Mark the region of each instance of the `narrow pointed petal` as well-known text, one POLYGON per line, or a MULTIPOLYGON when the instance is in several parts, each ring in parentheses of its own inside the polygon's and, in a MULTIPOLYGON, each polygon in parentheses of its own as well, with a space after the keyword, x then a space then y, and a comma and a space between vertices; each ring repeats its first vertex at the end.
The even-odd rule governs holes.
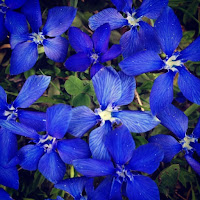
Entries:
POLYGON ((188 155, 185 156, 185 157, 187 161, 196 173, 200 176, 200 163, 199 163, 191 157, 188 155))
POLYGON ((53 106, 52 106, 48 108, 46 113, 47 119, 47 130, 48 134, 55 138, 59 139, 63 138, 66 133, 68 129, 69 124, 71 119, 72 114, 71 110, 72 110, 71 106, 63 104, 58 104, 53 106))
POLYGON ((64 176, 66 171, 66 167, 64 163, 59 156, 55 151, 53 151, 49 153, 45 153, 42 157, 39 162, 38 168, 41 173, 42 173, 44 177, 50 181, 55 184, 63 179, 64 176))
POLYGON ((105 53, 107 51, 108 47, 108 45, 110 37, 111 31, 110 27, 108 23, 104 24, 97 28, 93 34, 92 37, 93 42, 95 51, 97 53, 105 53))
POLYGON ((7 95, 4 89, 0 86, 0 110, 5 110, 7 106, 7 95))
POLYGON ((22 123, 29 127, 34 129, 38 132, 42 131, 46 131, 46 113, 40 112, 31 111, 23 110, 18 110, 18 116, 20 123, 22 123))
POLYGON ((185 62, 189 60, 192 61, 200 61, 200 38, 199 36, 196 40, 183 50, 180 52, 180 56, 176 59, 180 59, 184 61, 185 62))
POLYGON ((122 27, 126 25, 128 25, 128 20, 123 17, 116 9, 111 8, 107 8, 89 18, 89 27, 93 30, 95 30, 102 25, 106 23, 109 23, 111 30, 117 29, 122 27))
POLYGON ((5 200, 12 200, 12 199, 7 192, 2 189, 1 187, 0 189, 0 199, 5 200))
POLYGON ((160 123, 160 121, 154 116, 149 112, 138 111, 134 111, 124 110, 125 111, 120 111, 116 113, 111 117, 115 117, 120 119, 123 125, 124 125, 128 128, 130 132, 140 133, 148 131, 152 129, 160 123))
POLYGON ((176 154, 180 152, 182 149, 182 147, 180 143, 173 137, 169 135, 166 135, 161 134, 154 136, 150 137, 149 141, 150 143, 154 143, 160 145, 160 148, 163 150, 164 154, 163 162, 170 162, 176 154))
POLYGON ((93 76, 92 80, 94 87, 95 92, 99 103, 102 107, 102 109, 106 109, 108 105, 112 103, 117 101, 121 96, 121 83, 120 78, 117 72, 111 67, 107 67, 100 70, 100 71, 93 76))
POLYGON ((3 41, 6 37, 8 32, 7 31, 6 26, 5 28, 4 14, 0 13, 0 41, 3 41))
POLYGON ((143 16, 147 17, 151 19, 155 19, 159 16, 161 11, 162 11, 163 7, 167 6, 168 2, 168 0, 143 0, 142 4, 136 11, 136 16, 139 17, 143 17, 143 16))
POLYGON ((90 71, 90 76, 92 79, 94 75, 100 70, 105 67, 105 66, 101 64, 98 62, 96 63, 95 64, 91 66, 90 71))
POLYGON ((161 70, 164 66, 165 65, 163 61, 162 61, 157 53, 153 51, 141 51, 137 53, 136 53, 133 55, 127 58, 126 58, 119 63, 120 68, 121 68, 124 73, 130 76, 136 76, 141 74, 158 70, 161 70))
POLYGON ((72 161, 76 159, 89 158, 91 155, 88 144, 83 140, 78 138, 74 139, 66 140, 62 140, 57 143, 57 149, 60 156, 63 161, 68 164, 72 164, 72 161))
POLYGON ((135 175, 132 181, 128 181, 126 188, 126 193, 129 199, 130 200, 160 200, 160 197, 158 188, 155 182, 148 177, 140 175, 136 176, 135 175))
POLYGON ((103 176, 112 175, 115 171, 114 167, 111 161, 100 160, 94 159, 78 159, 73 161, 73 164, 76 170, 83 175, 87 177, 92 177, 103 176))
POLYGON ((44 92, 47 88, 50 82, 51 77, 49 76, 37 75, 33 75, 29 77, 24 84, 20 92, 12 105, 16 108, 20 107, 21 108, 26 108, 28 107, 36 101, 44 92))
POLYGON ((26 1, 27 0, 22 0, 18 1, 14 0, 5 0, 5 4, 10 8, 13 10, 16 9, 20 8, 26 1))
POLYGON ((43 28, 43 32, 44 34, 49 36, 52 37, 58 36, 65 32, 70 26, 72 23, 76 15, 77 9, 73 8, 75 7, 58 6, 60 7, 56 7, 49 9, 46 23, 43 28))
POLYGON ((134 98, 134 94, 136 86, 136 82, 134 77, 130 76, 128 76, 121 71, 117 73, 119 74, 121 80, 122 90, 121 96, 120 98, 115 104, 119 106, 123 105, 127 105, 132 102, 134 98))
POLYGON ((167 106, 173 101, 173 80, 176 73, 170 70, 170 71, 164 74, 162 74, 158 77, 156 79, 151 90, 150 97, 150 107, 153 114, 154 115, 155 115, 167 106))
POLYGON ((155 23, 155 28, 157 32, 161 45, 163 51, 170 57, 179 44, 181 40, 182 36, 182 31, 179 20, 178 19, 171 8, 169 7, 165 7, 167 8, 163 9, 162 13, 155 23))
POLYGON ((97 128, 92 131, 89 136, 89 145, 92 155, 93 158, 98 159, 106 160, 110 160, 110 156, 107 149, 106 144, 105 146, 106 135, 112 130, 111 123, 107 121, 104 125, 97 128))
POLYGON ((200 119, 199 117, 198 122, 196 125, 194 131, 193 129, 193 134, 196 138, 200 138, 200 119))
POLYGON ((16 168, 16 167, 5 168, 1 166, 0 167, 0 184, 4 185, 4 186, 13 188, 17 190, 19 187, 19 181, 18 172, 16 168))
POLYGON ((188 126, 188 118, 182 111, 178 109, 174 106, 173 105, 169 105, 169 106, 162 110, 157 116, 160 120, 162 125, 166 127, 175 134, 178 138, 183 139, 187 130, 188 126))
POLYGON ((135 148, 135 143, 129 131, 126 127, 122 125, 114 130, 114 131, 109 132, 109 133, 106 137, 105 143, 107 148, 108 148, 109 152, 111 155, 116 164, 124 165, 127 162, 131 159, 133 152, 135 148))
POLYGON ((33 31, 37 33, 42 24, 42 17, 40 5, 39 0, 26 0, 26 2, 21 9, 21 11, 26 17, 33 31))
POLYGON ((97 123, 97 115, 95 115, 93 111, 89 108, 85 106, 78 106, 80 107, 73 108, 72 111, 72 115, 68 130, 69 133, 76 137, 81 137, 90 129, 97 123))
POLYGON ((93 47, 93 43, 91 39, 86 33, 82 32, 79 28, 73 27, 72 26, 69 30, 68 37, 69 35, 69 42, 70 44, 76 52, 83 52, 87 54, 88 53, 92 51, 93 47))
POLYGON ((26 145, 19 150, 17 154, 19 160, 20 160, 19 164, 22 168, 30 171, 37 170, 39 161, 43 154, 44 154, 44 150, 42 146, 32 145, 26 145))
POLYGON ((179 73, 178 84, 181 91, 186 98, 192 102, 197 103, 195 104, 200 104, 200 89, 199 91, 200 85, 200 80, 192 74, 183 66, 182 67, 178 67, 179 73))
POLYGON ((16 46, 12 52, 10 63, 11 64, 10 69, 10 74, 15 75, 19 74, 23 72, 27 71, 32 68, 35 64, 37 60, 38 56, 37 44, 36 44, 32 42, 26 42, 16 45, 16 46))
POLYGON ((21 135, 23 136, 37 139, 39 135, 37 133, 35 130, 25 126, 25 125, 14 121, 8 120, 10 121, 4 120, 0 120, 0 126, 1 126, 11 132, 15 134, 21 135))
POLYGON ((87 54, 83 53, 84 52, 80 52, 78 53, 73 55, 68 58, 64 64, 66 68, 70 71, 78 71, 83 72, 91 65, 91 61, 87 54))
POLYGON ((128 164, 131 170, 140 171, 146 173, 151 174, 155 171, 156 171, 159 166, 161 161, 163 160, 164 154, 162 150, 160 149, 159 145, 152 144, 148 143, 150 144, 146 144, 139 147, 135 150, 134 151, 132 155, 132 159, 128 162, 130 163, 128 164))
POLYGON ((68 43, 67 39, 59 36, 54 38, 49 39, 45 39, 43 42, 45 54, 52 60, 56 62, 64 62, 66 58, 68 50, 68 43))

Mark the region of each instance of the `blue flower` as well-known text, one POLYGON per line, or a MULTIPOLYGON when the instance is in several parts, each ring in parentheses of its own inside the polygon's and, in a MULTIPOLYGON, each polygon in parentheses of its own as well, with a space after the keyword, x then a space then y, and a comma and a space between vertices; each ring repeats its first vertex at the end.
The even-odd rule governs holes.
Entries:
POLYGON ((105 160, 89 159, 82 159, 74 160, 73 164, 76 170, 87 177, 92 177, 107 176, 104 181, 102 185, 98 186, 101 193, 94 193, 94 200, 100 199, 99 196, 103 199, 109 200, 112 199, 122 199, 122 186, 124 189, 125 195, 131 200, 159 200, 159 192, 156 183, 146 176, 141 175, 141 172, 152 174, 158 167, 163 158, 163 153, 157 145, 149 144, 143 145, 139 147, 135 150, 135 144, 133 139, 129 131, 125 126, 121 126, 110 132, 106 137, 105 143, 107 147, 112 158, 113 162, 105 160))
POLYGON ((160 123, 158 119, 149 112, 136 111, 126 110, 120 110, 120 106, 126 105, 132 102, 134 97, 135 85, 135 81, 134 77, 127 76, 122 72, 117 73, 112 67, 105 67, 98 71, 92 79, 93 84, 97 99, 100 105, 100 107, 93 112, 89 107, 83 106, 77 107, 72 109, 72 118, 70 122, 69 128, 68 132, 77 137, 81 137, 88 131, 97 124, 101 126, 93 130, 90 134, 89 139, 89 143, 90 149, 92 153, 93 158, 104 159, 109 159, 110 157, 104 143, 104 138, 107 134, 112 128, 112 124, 117 123, 117 124, 121 123, 125 125, 131 132, 140 133, 145 132, 150 130, 160 123))
POLYGON ((128 1, 124 0, 112 0, 113 4, 117 7, 117 9, 111 8, 105 9, 96 14, 89 18, 89 25, 92 30, 96 30, 100 26, 105 23, 109 23, 112 30, 126 26, 130 27, 130 30, 128 31, 121 37, 120 42, 122 49, 122 53, 124 57, 128 57, 136 52, 144 49, 148 49, 158 51, 160 51, 160 46, 154 31, 150 25, 143 21, 142 17, 147 17, 152 19, 156 19, 159 15, 163 7, 167 5, 168 0, 157 0, 159 1, 151 0, 144 0, 141 6, 137 9, 132 8, 133 1, 129 0, 128 1), (126 16, 125 18, 117 11, 122 11, 126 16), (139 31, 137 30, 139 26, 139 31))
POLYGON ((62 139, 67 132, 69 123, 71 118, 71 107, 67 105, 62 104, 58 104, 47 109, 46 118, 46 135, 37 135, 37 137, 33 137, 33 142, 36 144, 30 144, 25 146, 20 149, 17 155, 20 164, 22 168, 30 171, 38 169, 43 175, 45 177, 51 182, 56 183, 61 180, 62 180, 65 174, 66 170, 65 163, 72 164, 72 160, 80 158, 88 158, 91 154, 87 143, 84 141, 78 138, 66 140, 67 139, 62 139))
POLYGON ((194 61, 200 61, 200 36, 195 41, 182 51, 175 51, 182 37, 182 32, 180 24, 172 9, 167 6, 157 20, 155 24, 155 29, 159 37, 162 48, 162 50, 166 55, 165 59, 161 59, 159 55, 155 52, 151 51, 143 51, 136 54, 122 61, 119 65, 124 73, 128 75, 133 76, 139 75, 143 73, 150 72, 157 70, 167 70, 168 72, 159 76, 155 81, 151 91, 150 98, 150 106, 153 114, 157 113, 163 109, 171 103, 173 99, 173 80, 176 74, 179 73, 178 84, 181 91, 186 98, 192 102, 200 104, 200 80, 194 76, 185 68, 184 63, 189 60, 194 61))
POLYGON ((69 57, 65 63, 65 67, 69 70, 74 71, 85 71, 91 64, 90 75, 92 76, 98 71, 105 66, 100 64, 115 58, 121 54, 121 49, 120 45, 113 45, 108 51, 108 45, 111 32, 110 27, 108 24, 104 24, 98 28, 97 29, 92 36, 92 39, 86 34, 79 29, 75 27, 70 28, 69 31, 69 41, 70 43, 77 53, 78 54, 72 55, 74 56, 69 57))
MULTIPOLYGON (((67 54, 68 46, 68 42, 65 38, 60 36, 63 33, 68 29, 72 22, 76 14, 76 9, 72 7, 55 7, 49 10, 46 23, 40 32, 40 28, 42 24, 40 9, 39 5, 34 9, 37 9, 37 12, 32 12, 31 8, 26 8, 26 12, 30 15, 29 18, 31 18, 30 24, 33 32, 29 34, 28 26, 25 16, 21 14, 15 15, 9 12, 9 18, 11 22, 6 25, 11 33, 10 44, 11 42, 11 48, 13 49, 11 57, 11 62, 10 73, 15 75, 26 71, 32 68, 35 64, 37 60, 38 56, 38 46, 43 45, 45 54, 51 59, 56 62, 64 62, 67 54)), ((34 1, 31 3, 35 6, 34 1)))
POLYGON ((200 175, 200 163, 197 162, 192 156, 195 151, 200 157, 200 144, 198 141, 200 137, 200 118, 192 134, 188 135, 186 134, 188 126, 188 117, 181 111, 174 106, 170 105, 161 112, 158 114, 158 118, 161 120, 161 124, 168 128, 174 135, 175 133, 175 139, 173 136, 160 134, 155 136, 150 137, 149 141, 152 143, 155 143, 160 145, 164 152, 164 157, 163 161, 166 162, 170 162, 175 155, 182 151, 183 152, 185 153, 185 157, 188 162, 195 171, 200 175))
POLYGON ((2 189, 1 187, 0 189, 0 199, 5 200, 12 200, 12 199, 7 192, 2 189))

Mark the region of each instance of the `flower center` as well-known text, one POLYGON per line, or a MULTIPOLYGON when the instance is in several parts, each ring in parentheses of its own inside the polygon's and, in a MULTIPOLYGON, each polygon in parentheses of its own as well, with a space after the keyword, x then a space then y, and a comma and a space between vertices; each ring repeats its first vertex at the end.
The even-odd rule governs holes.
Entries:
POLYGON ((14 105, 9 105, 8 108, 9 109, 4 111, 3 116, 4 116, 8 119, 6 120, 16 120, 18 116, 18 110, 17 109, 12 106, 14 105))
POLYGON ((99 59, 99 55, 97 53, 93 53, 90 57, 92 62, 93 62, 93 64, 97 63, 99 59))
POLYGON ((132 15, 129 13, 127 13, 127 18, 125 19, 127 19, 130 26, 139 26, 139 23, 138 23, 140 20, 140 18, 136 18, 134 17, 136 13, 133 13, 132 15))
POLYGON ((1 13, 5 14, 8 8, 6 4, 3 2, 4 3, 0 3, 0 13, 1 13))
POLYGON ((176 68, 176 66, 181 66, 182 63, 181 60, 177 60, 175 59, 179 56, 174 55, 173 54, 170 58, 165 61, 165 65, 166 64, 164 68, 168 70, 177 71, 178 71, 176 68))
POLYGON ((57 139, 49 135, 44 135, 46 136, 41 136, 41 137, 38 143, 36 144, 43 146, 45 152, 47 152, 47 153, 56 148, 57 140, 57 139))
POLYGON ((45 37, 42 32, 38 32, 40 33, 31 33, 29 36, 32 41, 39 45, 42 45, 43 43, 43 39, 44 41, 45 37))
POLYGON ((194 150, 193 149, 193 148, 191 145, 190 147, 191 143, 194 143, 198 141, 198 139, 193 137, 185 136, 180 142, 182 146, 182 148, 188 151, 194 150))
POLYGON ((129 169, 125 169, 127 168, 123 165, 121 166, 122 165, 117 165, 116 169, 117 179, 118 182, 121 183, 125 181, 126 182, 128 180, 132 181, 133 177, 133 175, 129 169))

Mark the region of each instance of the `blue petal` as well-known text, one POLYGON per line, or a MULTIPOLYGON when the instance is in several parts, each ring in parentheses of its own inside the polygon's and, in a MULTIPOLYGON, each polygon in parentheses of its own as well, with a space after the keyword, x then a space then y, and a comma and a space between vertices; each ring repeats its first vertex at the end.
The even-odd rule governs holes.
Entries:
POLYGON ((0 189, 0 199, 5 200, 12 200, 12 199, 7 192, 2 189, 1 187, 0 189))
POLYGON ((7 34, 7 30, 4 24, 5 24, 4 19, 4 14, 0 13, 0 41, 2 41, 6 38, 7 34))
POLYGON ((159 191, 157 186, 155 182, 148 177, 140 175, 136 176, 135 175, 132 181, 128 181, 126 188, 126 193, 129 199, 130 200, 159 200, 160 198, 159 191))
POLYGON ((91 61, 87 54, 80 52, 78 53, 73 55, 68 58, 64 64, 66 68, 70 71, 78 71, 82 72, 86 70, 91 64, 91 61))
POLYGON ((118 11, 123 11, 124 6, 125 8, 126 2, 125 0, 111 0, 112 2, 116 7, 118 11))
POLYGON ((68 164, 72 164, 72 161, 76 159, 89 158, 91 155, 88 144, 85 141, 78 138, 75 139, 65 140, 58 141, 57 145, 57 149, 60 156, 63 161, 68 164))
POLYGON ((199 117, 198 122, 196 125, 194 131, 193 129, 193 133, 196 138, 200 138, 200 119, 199 117))
POLYGON ((23 42, 25 43, 18 44, 14 49, 11 56, 10 65, 11 63, 10 70, 10 74, 15 75, 16 75, 29 70, 30 69, 34 66, 37 60, 38 56, 37 44, 36 44, 32 42, 23 42))
POLYGON ((120 68, 121 68, 124 73, 130 76, 135 76, 139 75, 143 73, 152 72, 152 71, 161 70, 164 65, 165 65, 163 61, 162 61, 157 53, 153 51, 141 51, 137 53, 136 53, 133 55, 127 58, 126 58, 119 63, 120 68))
POLYGON ((83 191, 86 184, 89 180, 89 178, 83 177, 80 177, 76 178, 69 178, 65 180, 60 181, 59 183, 54 186, 55 188, 66 191, 68 193, 74 197, 74 198, 79 197, 81 196, 83 191))
POLYGON ((180 143, 173 137, 169 135, 168 135, 158 134, 160 135, 153 136, 149 138, 149 142, 152 143, 154 143, 160 145, 160 147, 163 151, 164 153, 164 157, 163 162, 170 162, 177 153, 182 150, 182 147, 180 143))
POLYGON ((164 154, 162 150, 160 149, 159 145, 152 144, 148 143, 150 144, 146 144, 139 147, 135 150, 134 151, 132 155, 132 159, 128 162, 130 163, 128 164, 131 170, 139 171, 151 174, 155 171, 156 171, 159 166, 161 161, 163 160, 164 154))
POLYGON ((10 41, 11 49, 14 49, 18 43, 19 44, 25 42, 29 40, 29 34, 28 33, 26 34, 11 34, 10 37, 10 41))
POLYGON ((4 110, 3 111, 7 108, 7 95, 4 89, 0 86, 0 110, 4 110))
POLYGON ((38 135, 36 131, 35 130, 25 126, 26 125, 10 120, 8 121, 4 120, 0 120, 0 126, 1 126, 9 131, 13 133, 27 137, 33 138, 37 139, 38 137, 38 135))
POLYGON ((19 181, 18 172, 16 168, 16 167, 5 168, 1 166, 0 167, 0 184, 4 185, 4 186, 13 188, 17 190, 19 186, 19 181))
POLYGON ((129 131, 126 127, 127 126, 121 126, 110 132, 106 137, 105 143, 107 148, 108 148, 109 152, 111 155, 116 164, 124 165, 127 162, 131 159, 133 152, 135 148, 135 144, 133 139, 129 131))
POLYGON ((124 110, 126 111, 121 111, 114 113, 116 114, 111 117, 115 117, 120 119, 122 123, 123 124, 128 128, 130 132, 140 133, 148 131, 152 129, 160 123, 160 121, 154 116, 149 112, 138 111, 134 111, 124 110))
POLYGON ((120 40, 120 44, 122 49, 122 54, 124 58, 126 58, 133 55, 135 53, 139 51, 144 50, 144 45, 141 40, 141 39, 137 30, 137 28, 133 27, 135 28, 130 28, 132 29, 128 31, 123 34, 120 40))
POLYGON ((21 11, 26 17, 33 31, 34 32, 38 33, 39 29, 42 24, 42 18, 40 5, 39 0, 26 0, 26 2, 21 9, 21 11))
POLYGON ((168 0, 156 0, 158 1, 152 0, 143 0, 142 4, 136 11, 136 16, 138 17, 142 17, 144 16, 152 19, 156 19, 160 14, 161 10, 162 12, 163 7, 167 6, 168 2, 168 0))
POLYGON ((162 13, 155 23, 155 28, 159 37, 162 48, 163 51, 170 57, 179 44, 182 37, 182 31, 179 20, 178 19, 171 8, 170 7, 166 7, 163 11, 162 13))
POLYGON ((59 139, 63 138, 66 133, 68 129, 69 124, 71 119, 72 113, 71 109, 72 110, 71 106, 63 104, 59 104, 52 106, 48 108, 46 113, 47 119, 47 133, 52 136, 58 139, 59 139))
POLYGON ((177 67, 179 71, 179 73, 178 84, 181 91, 186 98, 192 102, 197 103, 195 104, 200 104, 200 89, 199 91, 200 85, 200 80, 192 74, 183 66, 181 67, 177 67))
POLYGON ((94 87, 95 92, 99 103, 102 107, 102 109, 106 109, 108 105, 112 103, 117 101, 121 96, 121 83, 120 78, 117 72, 111 67, 105 67, 107 68, 103 68, 93 76, 92 80, 94 87))
POLYGON ((44 153, 44 151, 43 147, 35 145, 26 145, 19 150, 17 154, 18 158, 20 161, 20 163, 19 163, 22 168, 31 171, 36 170, 38 168, 38 164, 40 159, 44 153))
POLYGON ((6 14, 5 25, 8 30, 11 34, 19 34, 17 35, 27 34, 29 32, 28 27, 27 20, 26 22, 26 17, 24 15, 17 12, 16 12, 9 10, 6 14))
POLYGON ((170 70, 170 71, 157 77, 155 81, 151 90, 150 97, 150 107, 153 114, 155 115, 167 106, 173 101, 173 80, 176 73, 170 70))
POLYGON ((101 69, 105 67, 102 65, 98 62, 96 63, 95 64, 91 66, 90 71, 90 76, 91 78, 101 69))
POLYGON ((61 7, 56 7, 49 9, 46 23, 43 28, 43 33, 51 37, 58 36, 65 32, 70 26, 72 23, 76 15, 77 9, 76 9, 73 7, 59 6, 61 7))
POLYGON ((185 61, 183 62, 189 61, 187 60, 196 61, 200 61, 200 38, 199 36, 196 40, 183 50, 180 53, 180 57, 179 55, 177 59, 181 59, 185 61))
POLYGON ((20 123, 22 123, 29 127, 34 129, 39 132, 42 131, 46 131, 46 113, 40 112, 31 111, 23 110, 19 110, 18 112, 18 116, 20 123))
POLYGON ((104 24, 97 28, 93 34, 92 37, 93 42, 95 51, 97 53, 105 53, 107 51, 108 47, 108 45, 110 37, 111 31, 110 27, 108 23, 104 24))
POLYGON ((199 163, 191 157, 188 155, 185 156, 185 157, 187 161, 193 169, 199 176, 200 174, 200 163, 199 163))
POLYGON ((77 137, 81 137, 90 129, 97 123, 97 115, 95 115, 93 111, 89 108, 85 106, 78 106, 80 107, 73 108, 72 111, 72 117, 69 125, 68 132, 74 136, 77 137))
POLYGON ((115 171, 114 167, 111 161, 102 160, 92 159, 77 159, 79 160, 74 160, 73 163, 74 166, 77 171, 87 177, 91 177, 104 176, 111 175, 116 172, 115 171))
POLYGON ((20 107, 21 108, 26 108, 32 104, 44 93, 48 86, 50 82, 50 76, 37 75, 33 75, 29 77, 24 84, 20 92, 12 105, 16 108, 20 107))
POLYGON ((39 162, 38 168, 41 173, 42 173, 44 177, 53 183, 56 184, 57 182, 62 180, 64 176, 66 171, 66 167, 64 163, 56 152, 53 151, 49 153, 45 153, 42 157, 39 162))
POLYGON ((9 131, 3 128, 0 128, 0 146, 2 147, 0 153, 0 165, 2 166, 6 166, 16 154, 17 150, 17 140, 15 135, 9 131))
POLYGON ((106 121, 104 125, 99 127, 95 129, 90 133, 89 140, 89 146, 92 153, 92 157, 96 159, 109 160, 110 160, 110 156, 107 149, 105 145, 105 138, 108 133, 112 130, 111 123, 108 121, 106 121))
POLYGON ((119 106, 123 105, 127 105, 132 102, 134 98, 134 94, 136 86, 136 82, 134 77, 128 76, 121 71, 117 73, 119 74, 121 81, 122 91, 120 99, 115 103, 115 104, 119 106))
POLYGON ((169 105, 159 113, 158 113, 157 117, 161 120, 161 124, 168 128, 171 131, 179 138, 184 138, 188 127, 188 117, 180 110, 174 106, 173 105, 169 105))
POLYGON ((69 30, 68 36, 69 38, 70 45, 74 48, 76 52, 85 52, 86 54, 92 51, 93 49, 93 43, 91 39, 86 33, 82 32, 79 28, 73 27, 72 26, 69 30))
POLYGON ((110 8, 108 8, 103 10, 89 18, 89 27, 93 30, 95 30, 102 25, 106 23, 109 23, 111 30, 117 29, 122 27, 126 25, 128 25, 128 20, 123 17, 116 9, 110 8))
POLYGON ((193 143, 189 144, 194 148, 194 152, 195 150, 198 155, 199 157, 200 155, 200 143, 199 143, 195 142, 197 143, 193 143))
POLYGON ((106 62, 113 59, 117 57, 121 54, 121 45, 116 44, 114 45, 108 50, 100 57, 100 62, 106 62))
POLYGON ((121 184, 118 180, 117 182, 116 179, 113 179, 111 190, 109 199, 118 200, 122 200, 122 194, 121 190, 122 186, 122 182, 121 184))
POLYGON ((22 0, 18 1, 14 0, 5 0, 5 3, 9 8, 13 9, 17 9, 21 7, 26 1, 27 0, 22 0))
POLYGON ((66 58, 68 50, 68 42, 65 38, 58 36, 60 37, 57 37, 49 39, 45 39, 43 42, 45 54, 52 60, 56 62, 64 62, 66 58))

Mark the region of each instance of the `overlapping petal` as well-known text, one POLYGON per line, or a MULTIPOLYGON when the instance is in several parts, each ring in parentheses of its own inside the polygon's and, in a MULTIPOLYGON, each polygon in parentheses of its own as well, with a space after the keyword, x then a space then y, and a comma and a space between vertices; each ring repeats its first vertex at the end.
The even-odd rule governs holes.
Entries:
POLYGON ((91 78, 100 70, 105 67, 105 66, 101 64, 99 62, 95 63, 95 64, 91 66, 90 71, 90 76, 91 78))
POLYGON ((199 176, 200 174, 200 163, 199 163, 190 156, 188 155, 185 156, 185 157, 187 161, 193 169, 199 176))
POLYGON ((7 95, 4 89, 0 86, 0 110, 5 110, 7 106, 7 95))
POLYGON ((22 0, 18 1, 14 0, 5 0, 5 3, 9 8, 13 9, 17 9, 21 7, 26 1, 27 0, 22 0))
POLYGON ((11 34, 10 37, 10 41, 11 49, 14 49, 18 43, 19 44, 25 42, 29 40, 29 34, 28 33, 26 34, 11 34))

